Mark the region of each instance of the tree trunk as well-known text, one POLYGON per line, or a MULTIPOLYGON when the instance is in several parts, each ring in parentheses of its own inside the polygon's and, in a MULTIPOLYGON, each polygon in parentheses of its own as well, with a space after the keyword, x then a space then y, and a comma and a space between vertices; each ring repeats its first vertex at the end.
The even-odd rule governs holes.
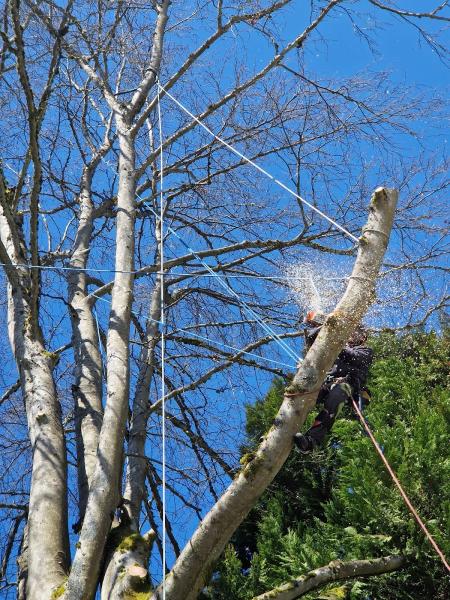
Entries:
POLYGON ((66 589, 66 598, 81 600, 89 599, 94 596, 103 555, 104 545, 111 525, 112 515, 119 501, 118 490, 122 467, 123 441, 128 410, 129 382, 129 333, 132 297, 134 261, 135 185, 135 157, 134 142, 129 130, 130 125, 121 115, 116 115, 120 148, 119 171, 119 185, 117 203, 115 275, 108 332, 107 349, 107 398, 98 448, 98 460, 90 491, 81 533, 66 589))
MULTIPOLYGON (((331 367, 341 349, 373 300, 376 278, 389 240, 398 194, 395 190, 378 188, 372 197, 368 221, 360 240, 356 262, 344 296, 326 321, 315 342, 301 364, 292 383, 286 390, 283 402, 271 428, 252 459, 238 475, 201 523, 179 557, 166 580, 166 597, 172 600, 194 600, 202 587, 213 563, 217 560, 231 536, 260 496, 276 475, 291 451, 293 435, 301 427, 314 404, 316 393, 326 373, 331 367)), ((162 598, 162 585, 152 595, 153 600, 162 598)))
POLYGON ((147 423, 150 412, 149 392, 154 370, 154 351, 159 339, 159 321, 161 317, 160 295, 162 279, 158 276, 157 283, 152 292, 150 311, 150 318, 147 322, 146 335, 147 344, 141 350, 139 373, 133 405, 128 444, 128 455, 125 492, 124 497, 126 501, 122 508, 124 516, 123 524, 119 527, 112 529, 108 537, 105 559, 105 574, 102 581, 102 600, 123 599, 127 591, 149 591, 148 561, 152 544, 156 534, 153 530, 146 536, 139 535, 139 517, 145 493, 145 483, 147 472, 147 461, 145 457, 145 450, 147 423))
POLYGON ((40 340, 32 339, 27 322, 28 311, 22 299, 20 290, 13 290, 10 294, 10 303, 9 317, 14 333, 14 347, 25 401, 30 439, 32 450, 32 474, 28 520, 28 565, 27 600, 32 600, 50 597, 52 592, 66 577, 70 555, 68 546, 66 481, 67 473, 65 440, 61 420, 60 408, 52 376, 52 358, 46 350, 40 340))
MULTIPOLYGON (((117 200, 115 274, 108 331, 107 350, 107 400, 98 444, 97 463, 89 493, 82 530, 66 588, 65 597, 71 600, 83 600, 91 598, 94 594, 103 557, 104 544, 111 525, 111 518, 119 500, 118 491, 122 473, 123 459, 123 442, 128 411, 129 387, 129 334, 134 274, 134 238, 136 181, 135 158, 135 138, 137 131, 133 130, 132 122, 143 106, 160 67, 164 34, 168 16, 169 0, 163 0, 162 4, 155 5, 158 15, 155 27, 149 65, 127 108, 120 104, 105 84, 100 86, 115 116, 119 146, 119 184, 117 200)), ((94 74, 86 62, 81 61, 88 74, 94 74)))
MULTIPOLYGON (((46 351, 39 326, 38 315, 30 294, 31 282, 27 268, 11 267, 6 269, 8 278, 8 328, 10 343, 18 369, 26 409, 29 435, 32 451, 32 469, 28 519, 28 549, 27 600, 35 600, 50 597, 53 591, 66 577, 70 556, 68 542, 67 519, 67 495, 66 482, 67 470, 65 440, 61 420, 61 412, 52 374, 54 356, 46 351)), ((12 221, 6 207, 2 206, 0 213, 0 246, 2 262, 16 265, 24 263, 22 231, 12 221)))
POLYGON ((119 525, 118 527, 112 528, 107 540, 105 561, 107 566, 102 581, 101 600, 127 600, 133 592, 150 592, 150 582, 148 572, 148 564, 151 550, 156 534, 153 530, 142 536, 128 525, 119 525))
MULTIPOLYGON (((74 383, 72 390, 74 396, 79 500, 79 527, 81 527, 86 507, 89 489, 96 466, 97 450, 102 418, 102 362, 99 346, 97 327, 92 310, 92 306, 87 297, 86 272, 79 270, 69 271, 68 284, 68 297, 72 328, 72 341, 74 356, 74 383)), ((82 180, 79 223, 72 253, 71 266, 77 269, 85 269, 87 265, 93 226, 93 207, 90 195, 90 169, 85 168, 82 180)))
POLYGON ((17 560, 17 600, 26 600, 26 593, 28 574, 28 523, 26 523, 23 530, 19 553, 17 560))
POLYGON ((152 293, 152 299, 150 309, 150 318, 147 323, 146 336, 147 345, 143 346, 141 353, 139 373, 133 405, 128 445, 128 461, 126 487, 124 497, 129 503, 128 512, 136 531, 138 530, 141 507, 145 492, 145 481, 147 470, 147 461, 145 457, 146 427, 150 412, 150 404, 149 400, 150 386, 154 370, 154 351, 159 338, 159 321, 161 317, 160 295, 161 285, 160 277, 152 293))

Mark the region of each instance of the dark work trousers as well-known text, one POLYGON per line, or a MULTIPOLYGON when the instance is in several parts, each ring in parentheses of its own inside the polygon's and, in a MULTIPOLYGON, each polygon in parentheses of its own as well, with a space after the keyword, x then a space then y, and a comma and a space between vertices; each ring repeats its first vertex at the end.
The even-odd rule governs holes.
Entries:
POLYGON ((347 383, 336 383, 329 389, 323 389, 319 392, 318 403, 323 402, 324 406, 323 410, 319 413, 311 428, 306 432, 306 436, 310 437, 315 445, 321 445, 325 437, 330 431, 337 416, 344 405, 352 395, 351 386, 347 383))

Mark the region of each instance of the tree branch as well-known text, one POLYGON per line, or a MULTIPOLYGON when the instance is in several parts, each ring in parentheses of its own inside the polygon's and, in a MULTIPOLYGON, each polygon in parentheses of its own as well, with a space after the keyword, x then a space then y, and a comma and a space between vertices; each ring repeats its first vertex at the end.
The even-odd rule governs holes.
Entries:
MULTIPOLYGON (((216 31, 201 44, 195 51, 191 53, 183 64, 178 70, 164 85, 165 89, 169 90, 192 66, 207 50, 235 25, 241 22, 251 19, 255 21, 267 16, 280 9, 293 0, 281 0, 260 11, 253 13, 248 13, 234 16, 229 19, 226 24, 221 25, 219 21, 216 31)), ((156 105, 157 99, 153 99, 136 122, 136 129, 139 129, 147 117, 154 109, 156 105)), ((160 97, 164 97, 164 91, 162 91, 160 97)))
POLYGON ((4 580, 7 572, 8 565, 13 548, 15 539, 20 525, 25 516, 25 513, 22 513, 14 518, 13 522, 9 531, 6 542, 6 545, 0 568, 0 581, 4 580))
POLYGON ((0 406, 7 400, 8 400, 10 396, 20 389, 20 380, 17 380, 13 385, 9 387, 6 391, 0 398, 0 406))
POLYGON ((406 559, 402 556, 388 556, 384 557, 364 560, 354 560, 346 562, 338 561, 332 561, 327 565, 311 571, 297 579, 291 581, 272 590, 253 598, 253 600, 295 600, 310 591, 334 581, 345 579, 367 576, 372 576, 390 572, 400 569, 405 565, 406 559))
POLYGON ((450 18, 436 14, 448 5, 448 1, 444 2, 432 11, 426 12, 415 12, 393 7, 382 3, 375 0, 369 0, 371 4, 381 9, 403 17, 421 18, 425 18, 439 20, 446 22, 450 22, 450 18))

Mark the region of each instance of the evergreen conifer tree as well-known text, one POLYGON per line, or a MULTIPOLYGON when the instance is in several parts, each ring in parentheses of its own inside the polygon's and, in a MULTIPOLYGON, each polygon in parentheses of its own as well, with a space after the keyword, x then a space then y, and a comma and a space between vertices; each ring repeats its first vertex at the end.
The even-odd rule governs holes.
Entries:
MULTIPOLYGON (((406 567, 382 576, 344 582, 309 594, 303 598, 382 600, 431 598, 441 600, 450 596, 450 582, 444 567, 408 510, 360 424, 348 408, 336 423, 327 444, 306 457, 293 452, 275 480, 234 536, 203 595, 214 600, 247 600, 333 560, 363 559, 401 553, 407 557, 406 567)), ((446 534, 450 529, 450 460, 448 453, 450 426, 449 370, 450 340, 448 335, 439 336, 434 333, 417 332, 400 336, 385 332, 370 341, 377 354, 369 382, 373 397, 366 416, 384 452, 422 518, 446 556, 450 556, 450 541, 446 534)), ((277 378, 265 398, 247 407, 247 446, 242 449, 243 460, 271 424, 282 398, 283 381, 277 378)))

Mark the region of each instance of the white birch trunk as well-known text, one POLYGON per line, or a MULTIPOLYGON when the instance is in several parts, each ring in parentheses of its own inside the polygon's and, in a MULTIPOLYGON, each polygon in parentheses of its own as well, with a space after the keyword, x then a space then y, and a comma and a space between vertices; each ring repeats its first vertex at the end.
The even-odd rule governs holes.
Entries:
MULTIPOLYGON (((166 598, 170 600, 194 600, 204 583, 212 564, 217 560, 231 536, 260 496, 276 475, 291 451, 293 436, 304 422, 315 401, 316 393, 326 373, 331 367, 339 352, 373 300, 375 283, 389 239, 398 195, 395 190, 378 188, 372 197, 368 221, 363 231, 353 272, 343 297, 329 317, 286 392, 283 402, 270 430, 250 463, 246 465, 201 523, 179 557, 166 579, 166 598)), ((162 598, 161 585, 150 598, 154 600, 162 598)))

